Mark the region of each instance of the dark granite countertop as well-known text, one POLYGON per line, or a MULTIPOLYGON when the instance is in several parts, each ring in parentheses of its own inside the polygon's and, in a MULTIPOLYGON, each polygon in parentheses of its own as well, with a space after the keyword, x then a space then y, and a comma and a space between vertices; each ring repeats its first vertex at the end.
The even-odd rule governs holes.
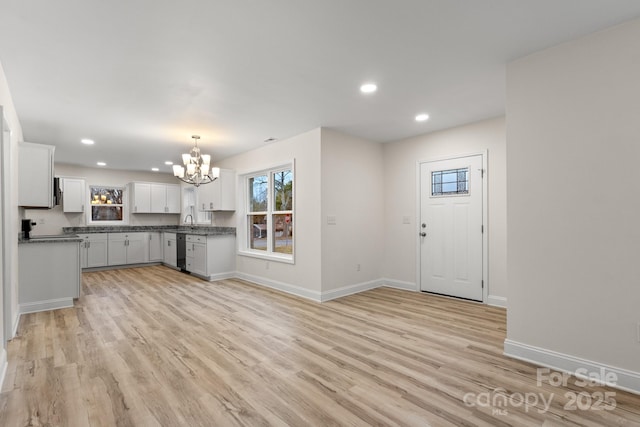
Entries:
POLYGON ((81 242, 84 241, 79 236, 71 234, 65 234, 63 235, 55 235, 37 236, 33 236, 29 239, 19 238, 18 243, 21 244, 44 243, 50 244, 53 243, 81 242))
POLYGON ((78 234, 101 233, 142 232, 160 232, 183 233, 189 234, 210 236, 221 235, 235 235, 236 231, 235 227, 196 226, 156 225, 158 226, 96 226, 74 227, 64 227, 62 232, 66 233, 78 234))

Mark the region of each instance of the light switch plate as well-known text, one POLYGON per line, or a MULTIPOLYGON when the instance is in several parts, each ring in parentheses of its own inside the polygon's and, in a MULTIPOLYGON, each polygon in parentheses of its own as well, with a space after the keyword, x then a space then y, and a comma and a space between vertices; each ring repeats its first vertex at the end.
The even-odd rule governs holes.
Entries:
POLYGON ((409 224, 411 223, 411 219, 410 216, 403 216, 402 220, 402 224, 409 224))
POLYGON ((336 225, 336 216, 329 215, 328 217, 327 215, 327 224, 330 225, 336 225))

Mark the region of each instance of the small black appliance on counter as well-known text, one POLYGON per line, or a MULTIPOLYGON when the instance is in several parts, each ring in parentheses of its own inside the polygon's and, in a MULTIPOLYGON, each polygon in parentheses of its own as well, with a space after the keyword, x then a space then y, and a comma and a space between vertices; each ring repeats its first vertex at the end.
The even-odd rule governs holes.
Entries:
POLYGON ((25 239, 29 239, 30 237, 30 233, 32 229, 36 224, 36 222, 35 222, 30 219, 23 219, 22 222, 22 226, 23 238, 25 239))

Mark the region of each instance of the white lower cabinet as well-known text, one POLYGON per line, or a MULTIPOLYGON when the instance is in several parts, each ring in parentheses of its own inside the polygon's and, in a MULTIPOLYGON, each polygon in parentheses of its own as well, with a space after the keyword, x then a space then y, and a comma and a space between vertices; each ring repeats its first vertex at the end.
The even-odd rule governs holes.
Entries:
POLYGON ((81 268, 90 268, 108 266, 108 233, 92 233, 90 234, 81 234, 78 236, 84 240, 80 243, 81 268))
POLYGON ((112 266, 115 265, 136 264, 148 262, 149 250, 147 233, 143 232, 134 232, 132 233, 109 233, 108 246, 108 265, 112 266))
POLYGON ((231 235, 215 235, 209 236, 191 235, 187 235, 186 240, 186 270, 208 280, 214 280, 232 277, 235 270, 235 236, 231 235))
POLYGON ((148 258, 149 262, 163 262, 163 245, 162 234, 164 233, 158 232, 147 232, 148 236, 149 254, 148 258))
POLYGON ((172 267, 177 268, 177 250, 176 243, 177 241, 175 233, 163 233, 163 263, 172 267))

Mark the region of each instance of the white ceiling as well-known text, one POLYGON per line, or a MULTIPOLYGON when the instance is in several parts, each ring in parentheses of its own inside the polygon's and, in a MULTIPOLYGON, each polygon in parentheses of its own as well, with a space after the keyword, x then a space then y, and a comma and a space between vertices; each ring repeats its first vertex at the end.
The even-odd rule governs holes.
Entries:
POLYGON ((179 156, 191 146, 190 134, 201 134, 203 151, 217 160, 263 145, 268 137, 283 139, 323 125, 378 142, 387 142, 504 114, 505 105, 505 63, 527 54, 640 16, 640 1, 634 0, 233 0, 134 1, 72 0, 0 0, 0 58, 27 141, 56 145, 56 161, 89 166, 104 160, 110 169, 149 170, 153 165, 168 173, 164 160, 179 161, 179 156), (379 89, 374 95, 361 95, 359 85, 368 81, 377 82, 379 89), (418 112, 428 112, 432 119, 421 124, 413 120, 418 112), (80 145, 80 138, 94 138, 95 146, 80 145))

